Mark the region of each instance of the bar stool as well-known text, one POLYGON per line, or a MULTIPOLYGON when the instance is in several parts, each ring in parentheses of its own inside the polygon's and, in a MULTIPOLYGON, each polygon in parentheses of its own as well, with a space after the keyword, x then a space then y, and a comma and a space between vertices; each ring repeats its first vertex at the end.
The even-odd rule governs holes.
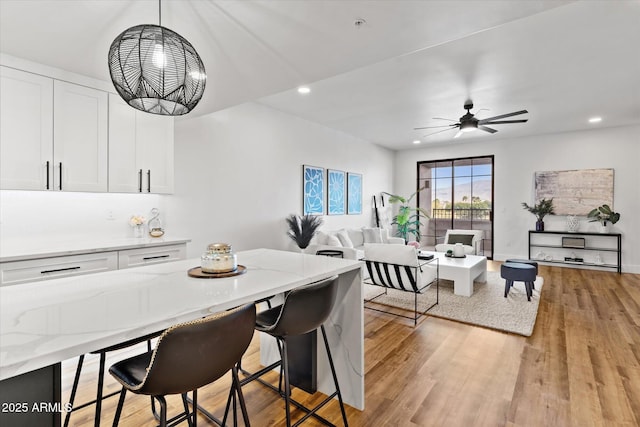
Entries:
POLYGON ((321 408, 337 396, 341 410, 344 426, 348 426, 346 414, 323 322, 329 317, 335 303, 338 287, 338 276, 333 277, 309 285, 294 289, 286 295, 283 304, 261 312, 257 314, 255 329, 273 336, 277 341, 281 356, 281 360, 241 380, 240 384, 243 385, 255 380, 262 382, 261 376, 279 366, 281 367, 281 379, 284 374, 284 393, 281 388, 282 380, 277 390, 284 398, 287 426, 291 426, 290 404, 294 404, 298 408, 306 412, 305 416, 294 424, 295 427, 312 416, 327 425, 334 426, 330 422, 316 413, 321 408), (289 379, 289 367, 287 353, 288 339, 292 337, 306 334, 320 328, 321 330, 336 391, 314 407, 310 409, 291 398, 291 387, 289 379))
POLYGON ((234 401, 234 426, 237 422, 235 406, 236 397, 239 401, 245 425, 250 425, 240 386, 236 365, 250 344, 254 331, 256 313, 254 304, 248 304, 233 310, 173 326, 162 333, 154 351, 120 361, 111 366, 109 373, 123 385, 114 419, 113 427, 118 425, 127 391, 150 396, 160 402, 160 426, 174 425, 185 420, 195 427, 197 415, 197 389, 215 381, 231 370, 232 374, 232 383, 229 393, 229 397, 223 420, 211 419, 219 425, 225 425, 231 402, 234 401), (185 412, 167 420, 167 407, 165 395, 181 394, 185 412), (192 391, 193 412, 189 411, 187 392, 192 391))
POLYGON ((102 401, 120 393, 117 391, 103 396, 103 389, 105 370, 106 354, 115 351, 130 347, 143 342, 147 341, 147 351, 151 351, 151 339, 158 337, 163 331, 159 331, 145 336, 89 353, 90 354, 99 355, 99 366, 97 392, 95 399, 77 406, 74 405, 75 398, 84 361, 86 354, 80 355, 77 366, 70 396, 69 403, 72 409, 65 414, 64 427, 67 427, 69 424, 71 413, 78 410, 86 407, 95 404, 94 427, 100 427, 102 401))

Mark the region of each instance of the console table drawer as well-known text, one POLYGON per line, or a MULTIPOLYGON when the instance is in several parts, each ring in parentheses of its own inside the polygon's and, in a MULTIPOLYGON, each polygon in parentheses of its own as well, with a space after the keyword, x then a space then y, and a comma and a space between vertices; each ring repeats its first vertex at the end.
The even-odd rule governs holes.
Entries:
POLYGON ((39 281, 106 271, 111 270, 116 270, 118 267, 118 256, 116 251, 110 252, 103 252, 92 254, 87 254, 20 261, 9 262, 0 264, 0 285, 4 286, 9 285, 15 285, 27 282, 39 281))
POLYGON ((163 263, 178 260, 182 260, 186 258, 186 244, 178 244, 158 247, 123 250, 118 252, 118 268, 122 269, 152 264, 163 263))

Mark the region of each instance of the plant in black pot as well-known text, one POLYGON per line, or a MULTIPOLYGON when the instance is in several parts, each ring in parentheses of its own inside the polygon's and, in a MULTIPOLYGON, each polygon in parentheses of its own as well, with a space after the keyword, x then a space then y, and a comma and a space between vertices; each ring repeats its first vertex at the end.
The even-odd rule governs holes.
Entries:
POLYGON ((522 202, 523 208, 536 216, 536 231, 544 231, 544 224, 543 220, 546 215, 550 214, 554 214, 553 198, 546 200, 548 199, 542 198, 538 203, 531 206, 524 202, 522 202))
POLYGON ((319 228, 322 224, 322 217, 318 216, 310 215, 299 216, 292 214, 285 218, 289 229, 286 234, 295 242, 300 249, 306 249, 319 228))

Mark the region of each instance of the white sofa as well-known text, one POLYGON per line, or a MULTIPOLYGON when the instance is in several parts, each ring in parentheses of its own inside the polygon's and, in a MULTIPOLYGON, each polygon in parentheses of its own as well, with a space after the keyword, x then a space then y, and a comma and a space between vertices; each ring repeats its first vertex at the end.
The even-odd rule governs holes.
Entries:
POLYGON ((480 255, 482 251, 482 241, 484 237, 484 230, 449 229, 445 234, 444 243, 438 244, 434 247, 437 252, 446 252, 454 249, 456 243, 462 243, 465 254, 474 255, 480 255))
POLYGON ((357 260, 364 258, 364 245, 367 243, 374 243, 397 244, 404 245, 404 239, 400 237, 392 237, 388 229, 361 227, 363 228, 337 230, 333 231, 319 231, 312 240, 310 245, 305 249, 305 253, 314 254, 320 250, 339 250, 343 252, 344 258, 357 260))

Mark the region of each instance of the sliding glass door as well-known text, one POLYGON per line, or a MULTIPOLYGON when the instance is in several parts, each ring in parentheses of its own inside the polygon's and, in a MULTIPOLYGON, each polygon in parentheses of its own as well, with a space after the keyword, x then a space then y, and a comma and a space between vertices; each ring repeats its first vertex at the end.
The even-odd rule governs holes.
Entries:
POLYGON ((418 188, 425 188, 420 193, 418 200, 418 206, 424 208, 429 212, 431 219, 427 220, 421 232, 422 237, 421 242, 423 246, 431 247, 443 242, 445 233, 449 229, 459 229, 484 230, 483 248, 485 257, 492 258, 493 226, 493 156, 476 157, 418 162, 418 188))

